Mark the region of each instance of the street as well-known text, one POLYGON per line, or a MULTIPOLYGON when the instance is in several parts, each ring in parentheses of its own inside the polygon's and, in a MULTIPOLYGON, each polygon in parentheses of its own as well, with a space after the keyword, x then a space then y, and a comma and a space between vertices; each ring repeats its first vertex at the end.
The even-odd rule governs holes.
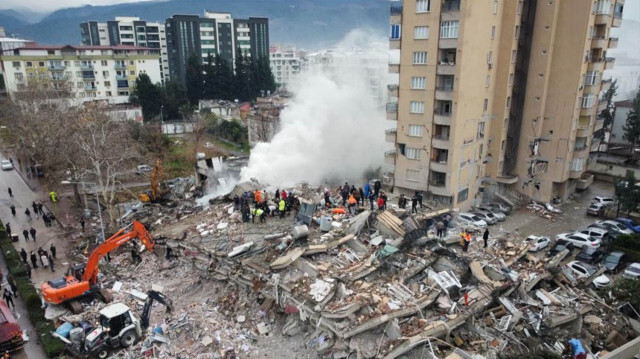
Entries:
MULTIPOLYGON (((32 220, 28 220, 24 212, 27 207, 33 212, 31 205, 33 201, 42 201, 45 206, 50 208, 52 204, 29 188, 16 170, 2 171, 0 175, 0 182, 3 186, 0 190, 0 217, 5 225, 10 222, 12 233, 19 234, 20 241, 13 243, 18 252, 23 247, 28 253, 32 251, 36 252, 40 247, 48 251, 52 242, 57 249, 55 264, 56 273, 47 268, 38 267, 32 270, 32 281, 37 289, 43 281, 62 276, 68 263, 63 240, 64 236, 62 231, 55 222, 52 227, 46 227, 41 217, 37 219, 32 212, 32 220), (32 226, 37 231, 35 243, 33 240, 26 241, 22 234, 23 229, 29 230, 32 226), (16 216, 12 216, 10 208, 11 204, 16 207, 16 216), (9 198, 8 187, 12 189, 14 198, 9 198)), ((47 357, 35 334, 33 327, 29 321, 25 306, 20 295, 18 294, 15 313, 22 329, 26 331, 30 339, 25 345, 24 351, 16 353, 11 358, 45 359, 47 357)), ((6 263, 2 257, 2 267, 3 273, 7 274, 6 263)), ((2 287, 8 286, 7 281, 3 280, 2 287)))

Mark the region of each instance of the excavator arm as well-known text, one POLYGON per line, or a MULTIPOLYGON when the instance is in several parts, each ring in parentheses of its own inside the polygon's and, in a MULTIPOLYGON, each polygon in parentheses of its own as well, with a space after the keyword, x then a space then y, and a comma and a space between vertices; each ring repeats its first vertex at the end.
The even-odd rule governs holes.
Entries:
POLYGON ((172 312, 173 308, 172 300, 166 296, 162 293, 154 290, 149 290, 147 293, 147 298, 144 305, 141 317, 141 328, 144 329, 148 328, 149 326, 150 311, 154 301, 157 301, 161 303, 166 306, 166 312, 172 312))
POLYGON ((137 238, 141 240, 141 241, 149 251, 153 251, 155 244, 151 236, 142 223, 134 220, 132 224, 133 229, 125 233, 126 228, 121 229, 103 243, 98 246, 91 254, 87 262, 83 276, 83 280, 93 284, 97 283, 98 265, 99 261, 110 252, 118 248, 132 239, 137 238))

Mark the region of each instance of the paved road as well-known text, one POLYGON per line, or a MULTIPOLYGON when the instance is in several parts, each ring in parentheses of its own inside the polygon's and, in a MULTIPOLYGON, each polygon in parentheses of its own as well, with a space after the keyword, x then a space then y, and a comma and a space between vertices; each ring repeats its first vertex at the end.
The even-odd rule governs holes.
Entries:
MULTIPOLYGON (((57 251, 57 259, 55 263, 56 273, 52 273, 50 269, 40 267, 32 271, 32 281, 37 289, 43 281, 62 276, 66 268, 67 258, 62 241, 64 237, 61 229, 54 224, 54 227, 45 227, 43 220, 32 215, 33 219, 29 220, 24 213, 26 208, 30 208, 33 201, 43 201, 47 207, 53 204, 44 202, 44 198, 30 189, 20 176, 18 171, 0 171, 0 216, 5 224, 10 222, 12 231, 19 234, 20 240, 13 244, 17 251, 24 247, 27 252, 37 251, 40 246, 48 251, 51 244, 55 244, 57 251), (36 241, 30 240, 26 242, 21 230, 33 227, 37 230, 36 241), (16 217, 12 216, 10 209, 12 203, 16 208, 16 217), (14 198, 10 198, 7 190, 8 186, 12 189, 14 198)), ((27 312, 22 301, 18 299, 17 308, 17 313, 21 327, 26 330, 31 339, 27 344, 23 353, 12 356, 14 358, 45 359, 47 357, 35 335, 32 325, 28 320, 27 312)), ((2 263, 4 272, 7 267, 2 263)), ((5 159, 1 155, 0 159, 5 159)), ((2 286, 6 285, 5 281, 2 286)))

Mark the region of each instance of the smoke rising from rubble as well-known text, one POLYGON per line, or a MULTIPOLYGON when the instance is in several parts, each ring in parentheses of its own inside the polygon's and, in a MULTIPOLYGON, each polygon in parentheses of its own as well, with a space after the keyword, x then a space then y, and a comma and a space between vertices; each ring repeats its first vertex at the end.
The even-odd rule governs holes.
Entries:
MULTIPOLYGON (((241 172, 242 182, 254 178, 271 186, 291 186, 301 181, 307 181, 312 184, 320 184, 329 180, 360 180, 367 169, 381 166, 384 159, 384 130, 385 114, 383 104, 376 101, 371 94, 366 68, 361 65, 354 65, 350 59, 348 65, 317 68, 301 73, 290 87, 292 97, 287 108, 281 112, 281 127, 270 143, 259 143, 252 150, 248 165, 241 172)), ((338 51, 350 52, 356 49, 366 58, 382 58, 379 64, 380 70, 386 73, 387 52, 376 51, 376 44, 386 45, 385 39, 373 39, 364 30, 353 30, 337 47, 338 51)), ((379 85, 387 88, 386 76, 379 85)), ((370 73, 372 64, 368 64, 370 73)))

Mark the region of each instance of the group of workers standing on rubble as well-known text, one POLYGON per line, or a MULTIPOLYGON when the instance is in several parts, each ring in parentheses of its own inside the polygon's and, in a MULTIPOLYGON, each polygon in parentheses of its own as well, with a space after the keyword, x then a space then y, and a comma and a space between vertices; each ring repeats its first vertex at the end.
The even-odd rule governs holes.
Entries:
POLYGON ((284 190, 277 189, 272 199, 276 206, 270 206, 268 202, 268 196, 266 190, 257 190, 253 192, 244 192, 242 196, 234 195, 234 209, 241 211, 244 223, 251 221, 255 224, 255 219, 258 218, 260 223, 266 223, 267 216, 278 216, 282 219, 285 215, 289 215, 292 210, 296 216, 300 206, 300 201, 292 192, 288 192, 284 190), (253 208, 250 207, 253 202, 253 208))

